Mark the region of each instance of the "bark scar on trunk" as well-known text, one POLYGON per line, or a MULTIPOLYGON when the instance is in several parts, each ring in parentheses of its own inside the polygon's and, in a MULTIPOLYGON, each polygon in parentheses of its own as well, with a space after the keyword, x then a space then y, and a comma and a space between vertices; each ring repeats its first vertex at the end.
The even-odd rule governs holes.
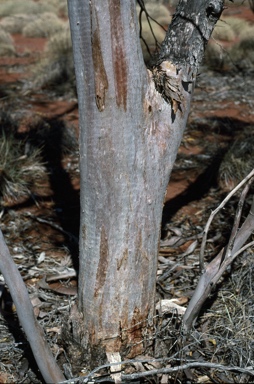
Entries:
POLYGON ((98 25, 98 19, 97 12, 95 9, 95 15, 97 27, 94 32, 92 36, 92 55, 94 67, 95 77, 94 75, 95 89, 95 99, 98 110, 101 112, 105 109, 105 95, 108 88, 108 81, 106 71, 104 65, 101 47, 100 40, 100 35, 98 25))
POLYGON ((121 17, 121 6, 119 0, 109 0, 110 17, 111 33, 112 55, 112 60, 114 68, 116 98, 116 100, 118 107, 122 106, 126 112, 127 106, 127 93, 128 89, 127 84, 128 84, 127 79, 127 65, 125 52, 126 52, 124 41, 124 29, 121 17))
POLYGON ((96 275, 96 281, 95 292, 94 296, 97 297, 101 288, 104 287, 107 272, 108 264, 108 254, 109 256, 108 247, 108 241, 105 230, 104 226, 103 225, 101 230, 100 245, 100 256, 99 263, 96 275))

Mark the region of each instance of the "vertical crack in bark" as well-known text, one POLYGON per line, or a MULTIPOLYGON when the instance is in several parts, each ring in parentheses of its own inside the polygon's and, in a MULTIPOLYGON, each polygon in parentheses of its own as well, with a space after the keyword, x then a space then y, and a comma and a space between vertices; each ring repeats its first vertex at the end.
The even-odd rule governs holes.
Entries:
POLYGON ((122 106, 126 112, 127 107, 127 71, 126 52, 124 40, 124 28, 121 17, 120 8, 120 0, 109 0, 110 19, 111 29, 112 56, 112 58, 114 69, 115 84, 116 94, 116 102, 118 107, 122 106))
POLYGON ((97 108, 101 113, 105 107, 105 95, 108 88, 108 81, 106 71, 104 65, 101 47, 100 40, 100 34, 98 24, 98 20, 97 11, 94 9, 96 21, 96 28, 92 36, 92 55, 94 67, 95 77, 94 75, 95 87, 95 95, 97 108))

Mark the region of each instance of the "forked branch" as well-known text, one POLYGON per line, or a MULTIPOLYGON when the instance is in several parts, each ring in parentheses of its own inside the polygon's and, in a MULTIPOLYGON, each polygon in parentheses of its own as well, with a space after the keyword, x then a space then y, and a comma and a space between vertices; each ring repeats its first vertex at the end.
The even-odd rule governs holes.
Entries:
POLYGON ((188 306, 183 318, 183 329, 186 334, 189 332, 195 321, 204 303, 214 288, 225 271, 238 255, 254 243, 253 241, 243 247, 245 243, 254 230, 254 195, 250 211, 241 228, 239 230, 239 224, 241 216, 243 204, 250 186, 254 179, 254 169, 224 200, 216 210, 211 215, 207 223, 204 233, 201 249, 201 263, 203 266, 203 258, 208 230, 214 216, 226 203, 233 194, 245 183, 247 184, 242 192, 239 202, 233 227, 227 247, 222 249, 218 255, 208 264, 206 268, 202 268, 203 272, 200 278, 197 286, 188 306))

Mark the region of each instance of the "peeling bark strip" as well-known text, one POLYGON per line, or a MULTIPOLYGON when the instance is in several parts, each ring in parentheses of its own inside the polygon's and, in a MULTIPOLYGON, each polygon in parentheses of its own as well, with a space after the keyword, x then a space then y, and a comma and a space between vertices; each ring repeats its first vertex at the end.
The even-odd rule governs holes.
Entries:
POLYGON ((109 0, 110 21, 111 33, 112 54, 112 58, 114 69, 116 98, 116 102, 118 107, 123 106, 126 112, 127 106, 127 66, 125 52, 126 52, 124 38, 124 30, 121 18, 121 9, 120 0, 109 0))
POLYGON ((181 103, 185 100, 184 99, 181 87, 180 78, 178 75, 176 66, 170 62, 166 61, 155 67, 152 71, 156 89, 162 96, 166 102, 171 104, 172 112, 171 116, 173 123, 175 119, 178 109, 182 113, 181 103))
POLYGON ((181 112, 181 116, 183 116, 183 106, 185 102, 185 92, 192 93, 194 86, 195 78, 195 74, 192 70, 190 66, 186 66, 182 72, 179 67, 178 67, 169 61, 163 61, 162 63, 152 68, 153 77, 155 85, 156 90, 160 93, 164 100, 171 105, 172 112, 171 113, 172 122, 174 123, 176 116, 177 111, 181 112), (182 75, 180 72, 184 73, 184 78, 182 75))
POLYGON ((105 94, 108 88, 108 81, 106 71, 104 65, 100 41, 100 34, 98 24, 98 18, 96 9, 94 8, 93 10, 95 14, 94 16, 96 20, 96 28, 92 36, 92 55, 94 67, 95 77, 94 75, 95 86, 96 104, 100 112, 104 111, 105 105, 105 94))

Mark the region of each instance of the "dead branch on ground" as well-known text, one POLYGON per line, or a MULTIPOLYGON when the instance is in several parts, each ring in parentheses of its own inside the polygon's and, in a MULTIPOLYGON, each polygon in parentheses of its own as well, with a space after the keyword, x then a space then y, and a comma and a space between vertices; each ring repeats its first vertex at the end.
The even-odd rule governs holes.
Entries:
POLYGON ((0 270, 8 287, 14 303, 15 305, 19 320, 29 342, 34 356, 41 373, 46 383, 57 383, 64 380, 64 376, 56 362, 54 357, 48 345, 42 329, 34 315, 33 308, 25 285, 16 265, 13 260, 6 244, 1 229, 0 231, 0 270))
POLYGON ((239 230, 239 224, 241 216, 243 204, 252 182, 254 178, 254 169, 246 177, 224 200, 214 212, 212 212, 205 228, 203 241, 202 241, 200 262, 202 270, 204 270, 200 278, 197 286, 188 306, 183 318, 183 329, 186 335, 194 324, 202 306, 215 287, 222 275, 238 255, 244 251, 247 247, 252 246, 254 242, 251 242, 243 247, 243 246, 251 234, 254 230, 254 195, 250 211, 241 228, 239 230), (222 249, 218 255, 209 263, 205 269, 203 267, 204 263, 203 260, 206 241, 209 227, 215 215, 220 209, 224 207, 226 203, 246 182, 246 185, 240 197, 233 227, 227 247, 222 249))

